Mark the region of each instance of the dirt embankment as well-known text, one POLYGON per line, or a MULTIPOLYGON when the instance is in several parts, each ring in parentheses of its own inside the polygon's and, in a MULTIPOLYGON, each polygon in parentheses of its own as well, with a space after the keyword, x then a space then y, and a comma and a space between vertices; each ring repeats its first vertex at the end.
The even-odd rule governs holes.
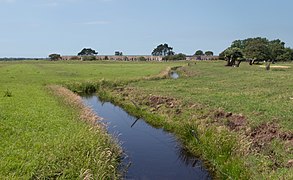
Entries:
MULTIPOLYGON (((254 128, 250 128, 249 120, 243 115, 230 112, 226 112, 222 110, 213 110, 215 111, 210 111, 197 118, 200 120, 206 120, 208 126, 212 126, 225 127, 230 131, 236 132, 240 134, 246 136, 244 137, 250 141, 249 153, 261 153, 275 140, 277 140, 284 144, 288 149, 288 153, 293 153, 293 132, 285 131, 287 132, 282 131, 278 124, 274 123, 265 123, 261 124, 254 128)), ((146 95, 142 95, 143 93, 137 91, 133 88, 120 88, 115 92, 121 95, 126 99, 130 99, 138 104, 138 106, 148 106, 153 113, 157 112, 173 114, 172 116, 177 116, 186 113, 186 111, 197 111, 200 109, 205 108, 200 105, 192 103, 183 103, 179 100, 175 98, 171 97, 155 95, 151 94, 146 95)), ((285 167, 289 168, 293 166, 293 161, 289 160, 288 162, 281 162, 275 163, 275 168, 281 167, 285 167)), ((269 154, 270 158, 273 162, 277 162, 277 156, 274 152, 269 154)))

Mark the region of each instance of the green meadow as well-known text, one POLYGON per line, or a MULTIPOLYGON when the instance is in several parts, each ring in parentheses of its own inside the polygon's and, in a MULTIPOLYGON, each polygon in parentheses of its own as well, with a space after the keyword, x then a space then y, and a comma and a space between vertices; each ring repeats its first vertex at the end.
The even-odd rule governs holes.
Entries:
POLYGON ((105 79, 106 80, 129 80, 157 74, 172 64, 166 63, 121 63, 99 62, 73 62, 25 61, 18 61, 16 62, 0 62, 0 175, 0 179, 48 179, 52 178, 73 179, 85 177, 90 174, 94 179, 115 179, 119 177, 116 168, 119 161, 119 149, 113 141, 105 132, 93 129, 89 124, 79 120, 77 109, 68 106, 62 99, 55 97, 51 91, 45 86, 55 84, 61 85, 72 82, 79 82, 105 79), (111 157, 104 154, 108 152, 112 152, 111 157))
POLYGON ((206 167, 213 171, 215 179, 276 179, 280 178, 289 179, 293 178, 292 168, 293 150, 293 136, 292 132, 293 126, 293 90, 293 73, 292 64, 278 64, 279 67, 272 67, 268 72, 260 65, 251 66, 244 62, 239 68, 225 67, 225 61, 204 61, 187 64, 176 70, 180 75, 180 79, 170 79, 172 78, 142 80, 131 82, 126 85, 100 88, 98 93, 100 97, 118 104, 132 114, 143 118, 152 125, 175 133, 189 151, 202 157, 206 162, 206 167))
POLYGON ((293 146, 293 64, 279 64, 275 66, 287 66, 291 68, 272 68, 268 71, 258 65, 251 66, 246 63, 241 64, 240 68, 224 67, 225 63, 220 61, 216 62, 204 61, 190 66, 186 66, 177 70, 182 76, 178 79, 170 79, 143 81, 128 84, 128 88, 132 91, 130 99, 134 100, 136 92, 136 101, 141 102, 142 108, 148 109, 153 114, 158 114, 161 118, 156 122, 149 118, 150 123, 157 125, 176 133, 182 140, 190 151, 200 155, 209 161, 207 164, 217 169, 215 176, 224 179, 277 179, 281 178, 288 179, 293 178, 292 168, 293 146), (200 142, 191 137, 190 129, 196 131, 200 142), (168 97, 174 98, 168 101, 168 97), (140 96, 145 93, 145 97, 140 96))
POLYGON ((119 146, 103 131, 95 128, 79 119, 78 109, 66 104, 62 98, 57 98, 51 90, 47 89, 48 85, 65 85, 73 90, 83 89, 82 83, 95 86, 100 96, 113 101, 122 106, 132 114, 144 117, 149 123, 175 133, 189 151, 201 157, 206 161, 206 165, 214 174, 214 178, 225 179, 276 179, 281 178, 288 179, 293 178, 292 168, 293 150, 292 146, 293 140, 292 134, 293 124, 293 63, 277 64, 283 66, 288 66, 292 68, 272 68, 268 71, 258 65, 250 66, 244 62, 239 68, 225 67, 225 61, 207 61, 192 63, 187 67, 187 62, 164 62, 160 63, 138 62, 120 62, 98 61, 93 62, 65 61, 52 62, 48 61, 18 61, 16 62, 0 62, 0 179, 28 179, 33 178, 48 179, 52 178, 71 179, 90 177, 97 179, 120 179, 117 170, 119 162, 119 146), (182 66, 177 70, 180 75, 180 79, 160 78, 153 78, 168 68, 182 66), (99 84, 105 81, 114 84, 103 87, 99 84))

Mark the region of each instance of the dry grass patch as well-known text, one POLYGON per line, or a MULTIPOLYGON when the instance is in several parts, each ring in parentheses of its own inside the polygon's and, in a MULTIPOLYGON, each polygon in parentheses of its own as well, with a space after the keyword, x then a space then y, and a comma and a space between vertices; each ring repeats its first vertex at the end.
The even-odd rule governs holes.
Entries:
MULTIPOLYGON (((275 68, 284 69, 288 69, 292 67, 288 66, 272 66, 271 64, 270 68, 275 68)), ((267 66, 262 65, 259 67, 265 68, 267 66)))
POLYGON ((47 87, 57 96, 61 98, 65 101, 64 102, 74 108, 77 108, 79 111, 80 119, 81 119, 90 123, 93 125, 95 125, 97 121, 97 120, 101 120, 101 117, 97 116, 93 111, 92 109, 84 105, 82 100, 80 96, 65 88, 61 86, 55 85, 51 85, 47 87))

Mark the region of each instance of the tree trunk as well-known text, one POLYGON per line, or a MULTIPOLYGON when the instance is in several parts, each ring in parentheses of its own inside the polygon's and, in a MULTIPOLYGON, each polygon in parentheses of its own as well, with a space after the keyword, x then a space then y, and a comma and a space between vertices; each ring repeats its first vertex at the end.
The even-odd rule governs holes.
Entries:
POLYGON ((236 62, 238 63, 235 65, 235 67, 239 67, 242 61, 240 60, 236 62))
POLYGON ((227 65, 225 66, 231 66, 235 65, 235 58, 234 60, 232 56, 231 58, 227 60, 227 65))
POLYGON ((271 62, 268 62, 266 65, 266 70, 270 70, 270 66, 271 62))

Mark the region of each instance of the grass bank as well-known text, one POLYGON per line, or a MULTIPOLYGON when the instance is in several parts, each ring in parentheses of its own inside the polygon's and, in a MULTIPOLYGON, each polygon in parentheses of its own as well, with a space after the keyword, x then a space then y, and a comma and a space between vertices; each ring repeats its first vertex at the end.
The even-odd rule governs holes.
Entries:
MULTIPOLYGON (((258 66, 251 66, 244 64, 239 68, 224 67, 224 62, 200 62, 188 67, 184 67, 180 69, 181 78, 176 80, 170 79, 135 81, 129 84, 109 85, 99 88, 99 96, 118 104, 134 115, 141 117, 153 125, 175 133, 184 143, 188 150, 208 161, 207 165, 215 172, 215 177, 222 179, 293 179, 292 166, 293 152, 292 145, 293 141, 292 128, 292 109, 293 85, 291 81, 292 77, 292 69, 274 69, 267 71, 258 66)), ((287 66, 292 66, 292 64, 283 64, 287 66)))
POLYGON ((167 63, 158 63, 90 62, 70 61, 66 62, 32 61, 16 61, 12 62, 0 62, 0 163, 0 179, 48 179, 52 178, 71 179, 90 177, 97 179, 105 178, 110 179, 118 178, 117 167, 119 153, 119 149, 113 141, 104 131, 99 128, 94 128, 90 123, 80 120, 84 118, 80 113, 82 107, 68 104, 68 98, 65 92, 65 96, 56 96, 59 90, 55 88, 48 89, 46 85, 57 84, 61 85, 74 82, 107 81, 127 81, 157 74, 173 64, 167 63))

